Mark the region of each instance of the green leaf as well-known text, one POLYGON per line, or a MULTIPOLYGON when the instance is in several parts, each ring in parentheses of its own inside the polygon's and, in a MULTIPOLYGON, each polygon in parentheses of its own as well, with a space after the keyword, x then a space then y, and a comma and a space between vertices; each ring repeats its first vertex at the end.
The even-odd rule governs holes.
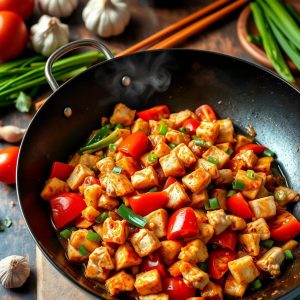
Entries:
POLYGON ((15 107, 21 112, 29 112, 32 102, 31 97, 27 95, 23 92, 20 92, 16 100, 16 102, 15 107))

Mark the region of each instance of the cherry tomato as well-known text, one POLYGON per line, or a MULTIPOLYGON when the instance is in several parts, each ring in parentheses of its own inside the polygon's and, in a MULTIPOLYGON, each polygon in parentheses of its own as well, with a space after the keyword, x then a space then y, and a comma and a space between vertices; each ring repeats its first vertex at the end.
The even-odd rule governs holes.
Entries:
POLYGON ((34 0, 0 0, 0 11, 10 11, 14 12, 19 15, 19 16, 25 20, 29 19, 29 17, 33 14, 34 6, 34 0))
POLYGON ((19 147, 14 146, 12 147, 8 147, 0 150, 0 182, 2 182, 8 184, 12 184, 16 182, 16 167, 19 150, 19 147))
POLYGON ((137 116, 140 118, 144 119, 146 121, 154 120, 157 121, 163 118, 169 118, 170 112, 169 108, 165 105, 159 105, 161 106, 156 106, 149 109, 138 112, 137 111, 137 116))
POLYGON ((237 243, 237 233, 231 230, 227 230, 217 236, 215 236, 211 239, 210 239, 209 243, 220 246, 220 247, 234 251, 237 243))
POLYGON ((196 134, 196 129, 199 127, 200 123, 200 122, 192 118, 188 119, 183 122, 183 128, 185 128, 187 130, 188 134, 192 134, 192 135, 196 134))
POLYGON ((249 144, 242 146, 237 149, 236 154, 237 154, 245 150, 251 150, 255 153, 253 154, 259 155, 263 153, 267 148, 264 146, 256 144, 249 144))
POLYGON ((190 287, 186 285, 183 279, 184 278, 178 277, 174 278, 172 277, 168 277, 170 278, 165 278, 163 282, 163 291, 169 296, 169 300, 182 300, 186 299, 190 297, 194 297, 196 293, 196 288, 190 287))
POLYGON ((64 181, 68 178, 72 171, 73 171, 74 167, 68 164, 63 163, 59 162, 53 162, 51 172, 49 178, 53 178, 55 177, 59 179, 64 181))
POLYGON ((100 182, 96 177, 92 176, 89 176, 85 177, 83 184, 84 185, 91 185, 96 184, 100 185, 100 182))
POLYGON ((130 135, 125 138, 121 143, 117 149, 123 153, 128 154, 134 157, 135 158, 139 158, 146 150, 148 146, 148 139, 146 135, 141 131, 136 131, 130 135))
POLYGON ((254 217, 254 215, 249 206, 243 195, 239 192, 235 194, 228 198, 227 197, 226 204, 227 208, 231 211, 231 213, 239 217, 244 218, 250 218, 254 217))
POLYGON ((51 199, 50 202, 52 213, 53 222, 57 229, 61 228, 73 220, 80 215, 82 210, 86 207, 86 203, 81 195, 74 193, 63 193, 51 199))
POLYGON ((195 113, 200 120, 203 121, 210 121, 208 122, 216 121, 217 119, 216 115, 213 109, 210 105, 205 104, 203 105, 202 105, 195 110, 195 113))
POLYGON ((158 253, 153 253, 151 254, 145 258, 144 259, 141 266, 141 271, 144 272, 149 271, 155 269, 157 269, 162 279, 163 278, 167 276, 167 273, 165 267, 162 262, 160 257, 158 253))

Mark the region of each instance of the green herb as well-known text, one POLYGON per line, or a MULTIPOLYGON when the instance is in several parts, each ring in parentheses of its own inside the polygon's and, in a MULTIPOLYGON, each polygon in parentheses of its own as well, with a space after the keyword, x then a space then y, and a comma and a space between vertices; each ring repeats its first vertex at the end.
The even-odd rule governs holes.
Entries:
POLYGON ((196 135, 192 135, 192 139, 195 140, 199 140, 200 138, 200 137, 196 135))
POLYGON ((5 229, 4 225, 0 224, 0 232, 4 232, 5 230, 5 229))
POLYGON ((293 260, 293 255, 292 251, 288 249, 289 250, 286 250, 284 251, 284 255, 286 260, 293 260))
POLYGON ((195 145, 198 146, 206 148, 208 148, 212 145, 210 143, 205 141, 201 139, 196 139, 195 141, 195 145))
POLYGON ((261 45, 262 43, 262 39, 260 35, 247 35, 247 41, 255 44, 261 45))
POLYGON ((118 166, 115 166, 112 170, 113 173, 120 174, 122 173, 123 168, 118 166))
POLYGON ((21 112, 29 112, 32 102, 31 97, 27 95, 23 92, 20 92, 16 100, 16 102, 15 107, 21 112))
POLYGON ((250 284, 251 285, 251 289, 256 290, 260 290, 258 289, 262 288, 262 284, 260 280, 261 279, 257 279, 250 284))
POLYGON ((117 149, 117 148, 116 144, 109 144, 109 151, 116 151, 117 149))
POLYGON ((109 216, 108 212, 103 212, 102 214, 95 218, 95 222, 98 223, 103 223, 109 216))
POLYGON ((88 232, 86 238, 91 241, 96 242, 100 242, 101 240, 100 236, 96 233, 94 232, 88 232))
POLYGON ((169 146, 172 150, 173 149, 178 145, 174 143, 170 143, 169 146))
POLYGON ((233 152, 234 151, 230 148, 229 147, 226 151, 227 154, 231 155, 233 152))
POLYGON ((205 203, 205 209, 208 210, 212 210, 219 209, 220 207, 219 203, 217 199, 218 198, 212 198, 208 199, 205 203))
POLYGON ((8 228, 12 225, 12 220, 8 217, 4 219, 3 222, 4 226, 8 228))
POLYGON ((86 146, 96 143, 102 139, 109 133, 110 129, 109 127, 105 125, 105 126, 102 127, 102 128, 95 132, 95 133, 88 141, 85 145, 86 146))
POLYGON ((62 238, 67 239, 71 236, 71 232, 72 233, 70 229, 65 229, 61 231, 59 232, 61 233, 59 233, 62 238))
POLYGON ((166 124, 164 123, 166 122, 160 121, 159 132, 160 135, 166 135, 166 134, 168 130, 168 128, 166 124))
POLYGON ((286 195, 284 191, 279 189, 274 192, 274 196, 277 201, 284 201, 286 199, 286 195))
POLYGON ((182 127, 178 129, 180 130, 179 131, 185 134, 187 134, 187 129, 183 127, 182 127))
POLYGON ((219 162, 218 159, 212 156, 210 156, 207 158, 207 162, 208 160, 209 162, 215 164, 216 166, 219 162))
POLYGON ((238 180, 234 180, 232 183, 232 185, 233 189, 242 190, 245 188, 245 183, 242 181, 238 180))
POLYGON ((78 248, 78 252, 83 256, 87 256, 88 254, 87 250, 86 249, 83 245, 80 245, 78 248))
POLYGON ((235 193, 236 195, 236 191, 233 190, 229 190, 227 194, 227 197, 230 197, 234 195, 235 193))
POLYGON ((118 127, 119 129, 123 129, 123 125, 122 124, 118 124, 114 127, 117 129, 118 127))
POLYGON ((274 241, 272 240, 265 240, 261 242, 261 246, 268 249, 272 248, 274 244, 274 241))
POLYGON ((152 188, 147 192, 158 192, 158 188, 156 187, 154 187, 152 188))
POLYGON ((255 170, 247 170, 246 175, 249 179, 255 179, 256 175, 254 171, 255 170))
POLYGON ((300 16, 296 11, 293 6, 289 3, 285 3, 285 5, 287 9, 290 14, 299 25, 300 25, 300 16))
POLYGON ((272 151, 268 149, 264 151, 263 154, 265 156, 272 157, 276 157, 276 154, 272 151))
POLYGON ((158 155, 155 153, 151 153, 147 156, 147 160, 152 163, 155 163, 158 159, 158 155))
POLYGON ((202 271, 207 272, 208 272, 208 263, 206 262, 200 262, 202 263, 198 263, 198 266, 202 271))
POLYGON ((121 204, 117 210, 117 213, 124 219, 131 224, 139 228, 144 228, 148 221, 144 218, 134 213, 131 209, 127 207, 123 204, 121 204))

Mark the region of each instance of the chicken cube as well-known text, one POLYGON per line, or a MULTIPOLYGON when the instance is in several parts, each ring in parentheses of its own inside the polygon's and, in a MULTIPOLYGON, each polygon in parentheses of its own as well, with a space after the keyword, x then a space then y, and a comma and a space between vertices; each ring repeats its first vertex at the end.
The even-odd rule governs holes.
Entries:
POLYGON ((211 178, 211 179, 215 179, 219 177, 219 173, 218 169, 216 165, 210 162, 205 159, 201 158, 202 159, 198 159, 195 169, 201 168, 208 172, 210 174, 211 178))
POLYGON ((110 123, 114 125, 117 124, 121 124, 124 126, 129 126, 133 124, 134 119, 136 111, 134 110, 129 109, 125 104, 121 103, 120 103, 115 106, 113 114, 110 119, 110 123))
POLYGON ((192 193, 191 197, 191 201, 188 205, 194 208, 200 208, 204 206, 204 204, 208 199, 208 195, 207 190, 203 190, 202 192, 198 193, 192 193))
POLYGON ((47 181, 40 195, 42 199, 47 200, 49 200, 55 196, 64 193, 69 192, 70 189, 67 183, 57 178, 52 178, 48 180, 47 181))
POLYGON ((128 236, 129 232, 128 226, 126 221, 125 220, 119 221, 121 220, 114 220, 110 217, 103 222, 102 231, 101 238, 102 236, 103 241, 108 242, 112 242, 118 244, 124 244, 128 236))
POLYGON ((82 229, 87 229, 92 226, 94 222, 89 221, 84 218, 81 216, 77 218, 75 224, 76 227, 82 229))
POLYGON ((245 168, 249 169, 253 169, 255 165, 256 164, 258 159, 256 155, 254 154, 253 150, 244 150, 234 156, 233 160, 240 160, 244 162, 245 168))
POLYGON ((177 128, 181 127, 184 121, 192 117, 193 116, 193 112, 187 109, 185 110, 183 110, 177 113, 174 113, 170 114, 170 120, 175 124, 173 125, 177 128))
POLYGON ((215 146, 211 146, 210 148, 203 153, 203 158, 207 159, 207 161, 209 157, 216 159, 217 163, 217 165, 216 163, 218 169, 222 169, 224 166, 224 165, 228 163, 230 159, 230 155, 228 154, 224 151, 215 146))
POLYGON ((264 254, 256 263, 258 267, 262 270, 266 272, 269 272, 271 276, 278 276, 280 273, 280 267, 282 263, 284 260, 284 253, 281 247, 273 247, 264 254))
POLYGON ((130 237, 130 240, 135 250, 140 257, 142 257, 146 256, 150 254, 159 248, 161 245, 160 241, 152 231, 142 228, 144 229, 141 229, 130 237))
POLYGON ((189 135, 176 130, 172 129, 169 128, 167 133, 166 134, 166 140, 170 143, 172 143, 178 145, 182 143, 187 144, 188 144, 190 140, 190 136, 189 135))
POLYGON ((199 158, 199 157, 203 156, 202 155, 206 150, 206 148, 204 147, 198 146, 196 142, 196 140, 191 140, 188 144, 189 149, 192 151, 195 156, 199 158))
POLYGON ((140 118, 138 118, 138 119, 134 121, 134 123, 131 128, 131 132, 133 133, 138 131, 142 131, 143 132, 148 136, 150 132, 150 127, 148 122, 140 118))
POLYGON ((290 203, 293 202, 295 202, 299 200, 299 193, 289 188, 282 186, 280 186, 275 188, 274 192, 276 203, 280 205, 281 206, 285 206, 290 203))
POLYGON ((71 156, 71 158, 68 163, 70 165, 74 167, 79 163, 80 158, 80 154, 77 152, 75 153, 71 156))
POLYGON ((231 169, 221 169, 217 172, 219 172, 219 177, 215 179, 215 183, 220 186, 220 185, 224 185, 231 184, 233 180, 233 173, 231 169))
POLYGON ((140 168, 137 161, 133 158, 131 157, 124 157, 116 161, 116 166, 117 166, 122 168, 122 172, 128 177, 130 178, 133 174, 139 170, 140 168))
POLYGON ((212 225, 205 223, 198 224, 199 230, 199 239, 201 239, 205 244, 213 237, 214 233, 214 227, 212 225))
POLYGON ((184 261, 189 262, 193 264, 196 264, 200 262, 204 262, 208 257, 208 252, 206 247, 204 243, 199 239, 195 239, 195 240, 189 242, 183 247, 182 247, 180 252, 178 258, 184 261))
POLYGON ((152 166, 150 166, 136 172, 131 176, 131 180, 132 184, 135 189, 149 189, 155 186, 158 186, 158 177, 156 172, 152 166))
POLYGON ((143 165, 143 166, 147 167, 152 166, 156 166, 158 163, 158 159, 157 155, 153 152, 153 150, 144 154, 140 157, 140 160, 143 165))
POLYGON ((257 194, 256 198, 263 198, 269 196, 269 191, 264 187, 266 186, 261 186, 261 188, 260 188, 258 193, 257 194))
POLYGON ((83 181, 84 181, 85 177, 90 176, 94 176, 94 172, 91 169, 84 165, 80 164, 78 164, 71 173, 66 181, 69 186, 72 190, 78 190, 79 186, 82 185, 83 181))
POLYGON ((231 222, 230 229, 236 231, 241 231, 245 229, 247 225, 244 219, 243 218, 232 215, 229 215, 230 220, 231 222))
POLYGON ((160 131, 162 126, 166 126, 168 130, 170 128, 172 129, 174 127, 174 123, 169 119, 162 119, 158 121, 154 120, 150 120, 149 123, 149 124, 151 131, 151 135, 161 134, 160 133, 160 131))
POLYGON ((265 220, 266 219, 260 218, 252 222, 247 223, 246 230, 245 228, 244 233, 248 233, 251 234, 256 233, 260 235, 260 240, 266 240, 270 238, 270 232, 269 227, 265 220))
POLYGON ((152 134, 154 135, 149 135, 148 138, 152 146, 153 147, 154 147, 160 143, 166 143, 166 137, 164 135, 156 134, 152 134))
POLYGON ((248 202, 250 207, 256 218, 269 218, 276 215, 276 205, 273 196, 270 196, 266 197, 254 200, 248 202))
POLYGON ((241 234, 239 237, 239 241, 243 248, 244 249, 245 249, 248 254, 252 256, 258 256, 260 251, 260 244, 259 246, 260 240, 260 235, 255 233, 250 233, 252 234, 241 234))
POLYGON ((101 186, 97 184, 93 184, 85 187, 84 190, 83 195, 84 193, 84 200, 87 206, 93 206, 91 207, 97 208, 98 206, 98 201, 102 193, 101 186))
POLYGON ((116 268, 117 272, 118 271, 124 268, 127 268, 140 265, 142 262, 142 258, 135 252, 133 248, 130 244, 126 242, 125 244, 121 245, 120 245, 115 254, 116 268))
POLYGON ((227 198, 227 192, 226 190, 217 188, 218 189, 213 189, 210 194, 211 196, 217 199, 220 206, 223 210, 227 210, 226 202, 227 198))
POLYGON ((242 298, 248 286, 248 283, 241 283, 237 282, 231 274, 229 274, 225 283, 224 292, 226 294, 230 296, 242 298))
POLYGON ((120 204, 118 200, 105 194, 102 194, 99 199, 98 202, 98 207, 102 208, 106 210, 111 211, 115 209, 115 208, 119 206, 119 204, 120 204))
POLYGON ((169 300, 169 296, 167 294, 161 293, 159 294, 154 294, 143 296, 139 296, 138 300, 169 300))
POLYGON ((184 166, 188 168, 192 166, 196 161, 196 158, 192 151, 190 150, 188 146, 182 143, 178 145, 171 151, 176 153, 178 158, 183 162, 184 166))
POLYGON ((213 281, 209 281, 205 288, 202 290, 201 295, 205 300, 223 300, 223 292, 222 287, 217 284, 212 282, 213 281))
POLYGON ((148 220, 148 223, 146 224, 146 228, 153 231, 153 232, 159 239, 165 236, 166 236, 167 232, 168 220, 168 214, 166 210, 164 209, 159 209, 152 212, 145 216, 143 217, 148 220))
POLYGON ((83 218, 90 222, 94 222, 95 218, 97 218, 100 214, 100 212, 92 206, 87 206, 81 213, 83 218))
POLYGON ((109 293, 114 296, 120 293, 133 291, 134 289, 135 278, 131 275, 124 272, 125 271, 121 271, 116 274, 107 280, 106 281, 106 286, 109 293))
POLYGON ((110 173, 107 180, 107 184, 106 191, 107 195, 112 197, 121 196, 132 193, 134 190, 134 188, 132 184, 128 178, 123 174, 118 174, 113 172, 111 173, 110 173))
POLYGON ((159 250, 159 252, 164 263, 165 264, 168 266, 172 264, 175 260, 176 259, 178 254, 180 251, 182 246, 182 242, 180 241, 170 240, 166 240, 161 242, 161 246, 159 250))
POLYGON ((245 135, 237 134, 236 138, 235 151, 236 151, 241 147, 245 145, 253 143, 254 139, 254 138, 243 136, 245 135))
POLYGON ((262 172, 268 174, 270 173, 271 165, 274 160, 274 158, 272 157, 262 157, 258 159, 254 167, 254 170, 257 172, 262 172))
POLYGON ((71 245, 77 250, 80 248, 78 247, 84 247, 86 251, 90 253, 94 251, 96 248, 100 246, 99 243, 99 242, 92 241, 87 239, 87 234, 91 231, 84 229, 78 229, 80 230, 72 231, 72 232, 69 240, 71 245))
POLYGON ((226 215, 223 209, 218 209, 220 210, 209 211, 207 212, 207 216, 209 224, 213 226, 216 235, 222 234, 221 233, 224 231, 231 225, 231 221, 228 215, 226 215))
POLYGON ((202 121, 199 126, 196 130, 196 135, 198 136, 205 141, 209 142, 213 144, 215 143, 219 134, 220 127, 219 123, 215 122, 202 121))
POLYGON ((70 262, 80 263, 88 261, 89 255, 89 253, 85 254, 87 255, 83 255, 69 242, 71 241, 68 241, 67 252, 67 257, 70 262))
POLYGON ((157 144, 154 149, 153 152, 154 153, 159 157, 157 158, 160 158, 167 155, 171 152, 171 148, 165 143, 163 142, 161 142, 157 144))
POLYGON ((228 267, 231 273, 235 280, 239 283, 249 283, 253 281, 259 276, 259 272, 255 265, 251 256, 247 255, 229 262, 228 267))
POLYGON ((201 168, 199 168, 192 172, 182 178, 182 181, 186 187, 192 191, 194 193, 199 193, 203 191, 209 184, 211 181, 211 177, 209 173, 203 169, 201 168))
POLYGON ((96 166, 96 164, 99 160, 99 156, 94 155, 86 153, 86 154, 81 155, 79 160, 79 164, 86 165, 84 166, 90 167, 92 168, 96 166))
POLYGON ((167 177, 171 176, 176 177, 181 177, 185 175, 185 170, 184 166, 182 162, 174 152, 171 153, 161 158, 160 157, 159 162, 160 164, 164 174, 167 177))
POLYGON ((197 219, 198 225, 203 223, 207 222, 208 218, 207 220, 206 212, 204 210, 200 209, 193 209, 194 212, 197 219))
POLYGON ((225 143, 227 142, 232 143, 234 140, 234 129, 232 121, 229 119, 221 119, 223 120, 218 120, 215 122, 219 124, 219 133, 216 140, 216 143, 225 143))
POLYGON ((96 166, 102 175, 109 173, 111 173, 111 172, 115 166, 115 162, 113 158, 111 157, 106 157, 97 162, 96 166))
POLYGON ((182 262, 180 259, 179 261, 177 261, 174 263, 167 269, 171 276, 173 277, 177 277, 181 276, 181 273, 179 267, 182 262))
POLYGON ((108 248, 103 246, 96 248, 91 254, 88 259, 90 260, 95 264, 100 267, 103 268, 110 270, 114 270, 115 266, 115 264, 114 260, 111 256, 108 248))
POLYGON ((182 185, 178 182, 175 182, 172 184, 166 189, 164 191, 168 194, 169 198, 168 202, 166 205, 166 207, 174 210, 178 209, 184 206, 188 203, 190 202, 190 200, 182 185))
POLYGON ((157 269, 154 269, 149 271, 137 274, 136 276, 136 280, 134 285, 137 291, 140 295, 147 295, 155 293, 158 293, 162 291, 162 284, 161 280, 160 275, 157 269))

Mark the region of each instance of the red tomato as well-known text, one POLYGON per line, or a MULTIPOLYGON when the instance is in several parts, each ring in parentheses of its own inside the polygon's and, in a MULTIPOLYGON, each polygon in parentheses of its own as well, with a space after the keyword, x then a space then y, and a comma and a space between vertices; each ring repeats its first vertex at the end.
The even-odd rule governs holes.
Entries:
POLYGON ((100 181, 96 178, 93 176, 89 176, 85 177, 83 184, 84 185, 91 185, 96 184, 100 185, 100 181))
POLYGON ((196 130, 199 126, 200 124, 201 123, 196 120, 192 118, 188 119, 183 122, 183 127, 187 130, 188 134, 192 134, 192 135, 196 134, 196 130))
POLYGON ((190 287, 186 285, 183 279, 184 278, 178 277, 174 278, 172 277, 168 277, 170 278, 165 278, 163 282, 163 292, 167 294, 169 296, 169 300, 182 300, 186 299, 190 297, 194 297, 196 293, 196 288, 190 287))
POLYGON ((171 185, 176 182, 179 182, 173 177, 168 177, 164 185, 163 189, 166 189, 171 185))
POLYGON ((118 148, 118 150, 126 154, 128 154, 134 157, 135 158, 139 158, 146 150, 148 146, 148 139, 146 135, 141 131, 137 131, 126 137, 121 143, 118 148))
POLYGON ((0 11, 10 11, 14 12, 24 19, 29 19, 29 17, 33 14, 34 6, 34 0, 0 0, 0 11))
POLYGON ((237 154, 243 151, 244 150, 251 150, 255 153, 253 154, 259 155, 263 153, 267 148, 264 146, 256 144, 248 144, 243 146, 242 146, 237 149, 236 154, 237 154))
POLYGON ((0 64, 7 60, 17 57, 22 52, 25 47, 28 35, 27 29, 23 21, 20 16, 13 12, 7 11, 0 11, 0 64))
POLYGON ((167 239, 172 240, 176 240, 174 239, 180 238, 180 239, 192 237, 197 235, 199 231, 197 219, 195 214, 192 208, 188 207, 187 207, 176 210, 171 216, 168 224, 167 235, 167 239))
POLYGON ((15 147, 8 147, 0 150, 0 182, 2 182, 8 184, 12 184, 16 182, 16 167, 19 150, 19 147, 13 146, 15 147))
POLYGON ((195 110, 195 113, 200 120, 203 121, 210 121, 208 122, 216 121, 217 119, 216 115, 213 109, 210 105, 204 104, 206 105, 202 105, 195 110))
POLYGON ((163 278, 167 276, 166 268, 165 270, 165 268, 158 253, 153 253, 151 254, 145 258, 144 259, 141 266, 141 271, 144 272, 149 271, 155 269, 157 269, 162 279, 163 278))
POLYGON ((249 206, 242 193, 238 192, 232 196, 228 198, 227 197, 226 205, 229 210, 235 215, 242 218, 250 218, 254 217, 254 215, 249 206))
POLYGON ((209 253, 208 263, 208 267, 209 273, 212 277, 216 279, 220 279, 228 270, 228 263, 236 258, 236 253, 232 251, 228 250, 218 249, 219 250, 214 250, 209 253))
POLYGON ((280 213, 276 216, 268 221, 268 223, 271 235, 271 238, 275 240, 285 242, 294 238, 298 235, 300 234, 300 222, 290 213, 286 211, 280 213))
POLYGON ((53 178, 55 177, 59 179, 64 181, 68 178, 72 171, 73 171, 74 167, 68 164, 63 163, 59 162, 53 162, 51 172, 49 178, 53 178))
POLYGON ((53 221, 57 229, 61 228, 73 220, 80 215, 82 210, 86 207, 86 203, 81 195, 74 193, 63 193, 51 199, 50 203, 52 211, 52 215, 53 221))
POLYGON ((147 121, 151 120, 155 120, 157 121, 163 118, 169 118, 170 112, 169 108, 165 105, 159 105, 161 106, 156 106, 149 109, 138 112, 137 111, 137 116, 147 121))
POLYGON ((237 233, 231 230, 227 230, 217 236, 215 236, 211 239, 210 239, 209 243, 220 246, 220 247, 234 251, 236 246, 237 240, 237 233))
POLYGON ((136 214, 144 216, 158 209, 165 207, 165 206, 168 202, 169 198, 168 194, 165 192, 148 192, 148 193, 136 195, 132 197, 129 198, 130 205, 132 209, 136 214))

